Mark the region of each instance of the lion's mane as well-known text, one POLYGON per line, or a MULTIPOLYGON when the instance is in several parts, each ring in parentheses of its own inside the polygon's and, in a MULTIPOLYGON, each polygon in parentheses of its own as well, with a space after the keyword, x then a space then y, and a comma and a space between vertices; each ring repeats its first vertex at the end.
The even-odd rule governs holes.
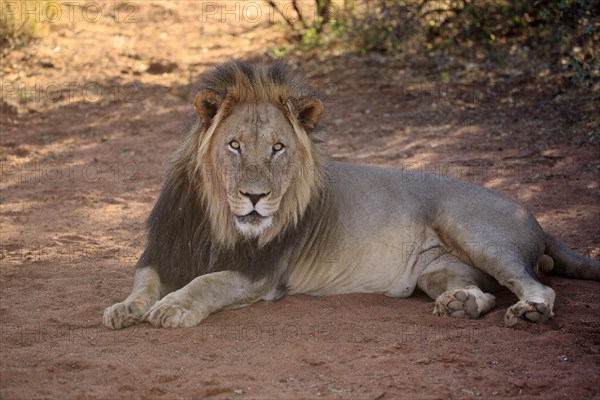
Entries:
POLYGON ((280 63, 266 65, 234 61, 220 65, 202 78, 200 91, 214 94, 220 99, 213 118, 209 121, 198 118, 172 159, 158 200, 148 220, 148 244, 138 263, 138 267, 153 265, 165 281, 179 288, 197 276, 221 270, 239 270, 256 279, 272 272, 276 266, 272 263, 279 258, 278 253, 289 248, 287 242, 294 239, 301 229, 301 222, 313 202, 317 201, 323 185, 323 172, 324 158, 318 145, 323 140, 303 122, 303 103, 312 97, 308 87, 291 69, 280 63), (218 125, 237 104, 268 102, 278 107, 287 117, 293 127, 299 143, 299 155, 295 161, 295 178, 282 200, 276 223, 266 234, 256 239, 245 239, 236 229, 227 202, 221 174, 228 172, 219 170, 220 160, 214 159, 211 147, 218 125))

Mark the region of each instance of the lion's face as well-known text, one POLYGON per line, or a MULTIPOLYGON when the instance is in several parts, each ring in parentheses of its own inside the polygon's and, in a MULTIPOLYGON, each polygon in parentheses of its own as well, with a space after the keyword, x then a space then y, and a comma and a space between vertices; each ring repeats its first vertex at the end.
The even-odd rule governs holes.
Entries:
POLYGON ((241 240, 256 239, 259 246, 265 245, 282 233, 295 227, 322 186, 322 159, 314 129, 323 114, 323 105, 316 97, 306 96, 303 84, 291 73, 275 65, 271 67, 261 66, 248 67, 233 63, 226 65, 205 79, 205 89, 197 93, 194 100, 194 107, 201 123, 191 136, 178 157, 183 165, 189 165, 188 173, 193 177, 198 176, 202 179, 197 186, 204 200, 214 241, 230 247, 241 240))
POLYGON ((226 199, 236 227, 244 237, 257 237, 270 227, 277 218, 282 201, 294 179, 294 166, 299 167, 294 161, 299 159, 298 148, 299 144, 292 125, 282 110, 269 103, 261 104, 243 104, 236 106, 226 118, 220 122, 214 132, 213 159, 218 160, 216 168, 226 194, 226 199))

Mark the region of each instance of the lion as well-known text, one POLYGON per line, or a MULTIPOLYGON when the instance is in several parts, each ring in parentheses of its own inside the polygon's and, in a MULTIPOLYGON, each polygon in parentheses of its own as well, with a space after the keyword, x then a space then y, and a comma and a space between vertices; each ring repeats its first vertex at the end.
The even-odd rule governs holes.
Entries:
POLYGON ((555 291, 538 280, 536 274, 550 271, 567 277, 600 280, 600 262, 582 257, 542 230, 533 215, 515 201, 472 183, 411 171, 379 168, 329 161, 323 153, 317 126, 325 110, 319 98, 311 95, 302 79, 282 63, 265 64, 231 61, 217 66, 202 77, 202 88, 193 100, 197 121, 173 157, 157 201, 148 220, 148 242, 137 264, 132 293, 122 302, 106 308, 102 321, 110 329, 119 329, 146 321, 156 327, 192 327, 214 312, 247 306, 260 300, 273 301, 296 293, 322 296, 351 293, 378 293, 395 297, 409 297, 418 287, 434 300, 434 315, 461 318, 479 318, 495 306, 494 292, 503 285, 516 295, 519 301, 507 309, 503 321, 510 326, 520 321, 543 322, 553 315, 555 291))

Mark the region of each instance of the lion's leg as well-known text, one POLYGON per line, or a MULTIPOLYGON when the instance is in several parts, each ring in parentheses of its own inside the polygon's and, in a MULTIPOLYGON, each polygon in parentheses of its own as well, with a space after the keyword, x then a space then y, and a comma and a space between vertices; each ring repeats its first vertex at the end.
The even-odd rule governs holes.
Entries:
POLYGON ((504 317, 506 325, 510 326, 515 324, 520 320, 525 320, 531 322, 543 322, 553 315, 553 307, 555 298, 555 294, 554 290, 540 283, 535 276, 532 268, 529 268, 515 261, 505 264, 500 263, 493 268, 487 268, 488 272, 497 279, 499 283, 509 288, 520 300, 508 309, 504 317))
POLYGON ((153 267, 136 268, 134 287, 131 294, 123 302, 115 304, 105 309, 103 319, 104 325, 111 329, 121 329, 138 323, 143 321, 144 316, 153 304, 160 299, 161 291, 161 282, 158 274, 153 267))
POLYGON ((428 266, 418 278, 418 287, 436 301, 433 313, 439 316, 448 316, 462 318, 477 318, 491 310, 495 305, 495 298, 492 294, 484 292, 481 288, 487 291, 494 291, 499 287, 494 279, 481 271, 466 264, 452 256, 446 256, 441 260, 437 260, 428 266))
POLYGON ((253 303, 261 299, 267 292, 267 280, 253 281, 242 274, 234 271, 222 271, 199 276, 182 288, 169 294, 152 306, 146 315, 146 320, 156 327, 188 327, 197 325, 210 314, 223 309, 230 309, 242 307, 253 303))

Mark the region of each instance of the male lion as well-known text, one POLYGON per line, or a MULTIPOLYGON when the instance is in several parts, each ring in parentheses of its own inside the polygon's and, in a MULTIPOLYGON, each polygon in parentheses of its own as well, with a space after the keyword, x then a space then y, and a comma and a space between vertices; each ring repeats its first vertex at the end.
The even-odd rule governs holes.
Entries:
POLYGON ((600 263, 578 255, 544 232, 533 216, 522 206, 505 197, 470 183, 421 174, 326 161, 320 150, 315 128, 323 113, 323 103, 308 94, 300 79, 282 64, 265 65, 230 62, 218 66, 203 78, 203 90, 196 95, 193 106, 199 119, 174 156, 158 200, 148 220, 148 243, 137 265, 133 291, 126 300, 105 309, 103 321, 108 328, 120 329, 146 320, 156 327, 187 327, 196 325, 213 312, 246 306, 260 300, 272 300, 299 293, 321 296, 357 292, 381 293, 396 297, 409 297, 417 286, 435 300, 434 315, 476 318, 493 309, 496 299, 491 293, 501 283, 520 298, 505 314, 505 323, 510 326, 521 320, 541 323, 553 315, 554 291, 537 280, 535 274, 540 269, 575 278, 600 280, 600 263))

